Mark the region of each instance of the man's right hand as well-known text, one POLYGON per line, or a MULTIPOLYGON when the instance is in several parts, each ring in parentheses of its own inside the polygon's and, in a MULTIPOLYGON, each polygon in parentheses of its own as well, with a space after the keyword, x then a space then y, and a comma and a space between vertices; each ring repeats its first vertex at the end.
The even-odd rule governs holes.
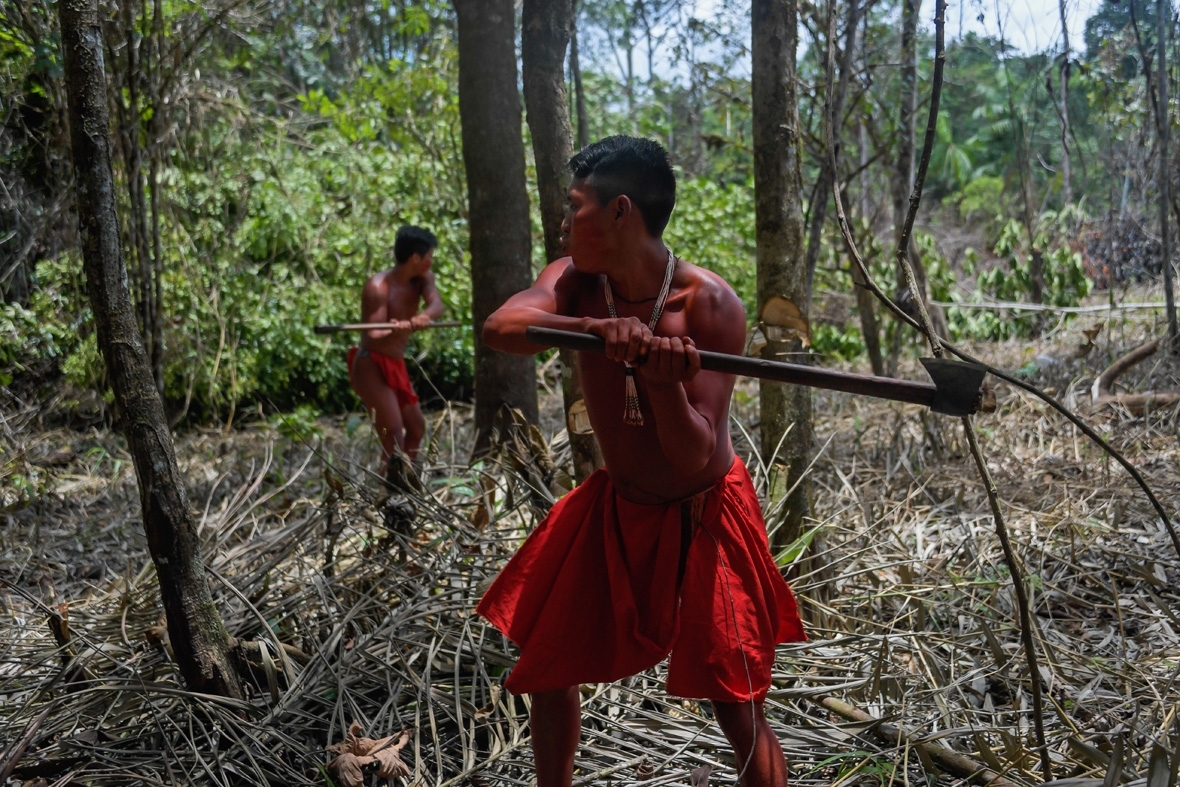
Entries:
POLYGON ((390 334, 396 336, 405 336, 412 332, 413 326, 409 320, 389 320, 389 326, 390 334))
POLYGON ((602 337, 606 341, 605 353, 606 357, 617 362, 633 363, 638 359, 642 359, 641 354, 646 350, 652 334, 648 326, 635 317, 599 319, 591 321, 587 327, 588 333, 602 337))

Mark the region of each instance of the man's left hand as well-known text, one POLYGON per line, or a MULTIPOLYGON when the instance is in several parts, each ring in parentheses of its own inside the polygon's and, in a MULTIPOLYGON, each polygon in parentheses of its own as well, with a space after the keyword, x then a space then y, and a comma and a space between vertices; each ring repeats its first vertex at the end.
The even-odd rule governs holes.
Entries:
POLYGON ((432 322, 430 315, 424 313, 420 313, 411 318, 409 322, 412 330, 417 331, 427 328, 432 322))
POLYGON ((645 352, 641 351, 641 357, 647 356, 641 363, 638 358, 635 366, 647 382, 659 384, 684 383, 692 380, 701 370, 700 355, 691 337, 670 337, 652 336, 649 340, 645 352))

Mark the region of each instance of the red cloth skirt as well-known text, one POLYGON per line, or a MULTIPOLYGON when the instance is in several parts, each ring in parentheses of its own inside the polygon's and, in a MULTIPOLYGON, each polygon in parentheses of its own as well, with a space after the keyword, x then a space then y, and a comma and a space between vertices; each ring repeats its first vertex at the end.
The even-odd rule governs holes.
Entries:
MULTIPOLYGON (((366 352, 378 367, 386 384, 395 394, 401 407, 405 408, 418 402, 419 398, 413 390, 404 359, 392 357, 378 352, 367 350, 366 352)), ((349 372, 351 373, 357 355, 360 348, 355 346, 349 349, 347 359, 349 372)))
POLYGON ((793 594, 772 559, 756 492, 744 464, 738 459, 717 485, 685 501, 661 505, 640 505, 621 498, 602 469, 562 499, 519 549, 481 600, 477 610, 520 647, 520 657, 504 686, 517 695, 582 684, 613 681, 653 667, 670 654, 666 690, 675 696, 733 702, 763 699, 769 686, 776 643, 807 640, 793 594))

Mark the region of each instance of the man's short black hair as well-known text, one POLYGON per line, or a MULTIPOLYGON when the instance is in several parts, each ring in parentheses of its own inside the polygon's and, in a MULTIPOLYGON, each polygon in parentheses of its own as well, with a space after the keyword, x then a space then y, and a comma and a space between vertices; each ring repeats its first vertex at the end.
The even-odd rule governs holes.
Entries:
POLYGON ((586 179, 599 198, 600 204, 604 204, 621 194, 626 195, 639 210, 649 233, 655 237, 660 237, 667 224, 675 204, 676 192, 676 180, 666 150, 657 142, 647 139, 618 135, 604 138, 585 147, 571 158, 568 167, 575 178, 586 179))
POLYGON ((397 231, 394 247, 394 255, 397 263, 403 263, 415 254, 424 255, 436 248, 438 244, 437 237, 429 230, 417 226, 407 225, 402 227, 397 231))

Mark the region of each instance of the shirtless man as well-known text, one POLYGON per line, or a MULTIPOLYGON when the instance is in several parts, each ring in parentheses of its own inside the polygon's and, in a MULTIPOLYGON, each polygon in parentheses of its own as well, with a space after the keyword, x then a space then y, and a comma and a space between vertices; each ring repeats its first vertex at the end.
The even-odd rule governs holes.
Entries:
POLYGON ((734 749, 743 787, 785 787, 788 764, 763 712, 776 643, 806 639, 793 597, 771 558, 757 496, 743 464, 733 451, 727 420, 733 376, 701 371, 698 348, 741 355, 747 326, 741 301, 721 277, 675 258, 660 239, 675 202, 675 178, 662 147, 649 140, 612 136, 583 149, 569 162, 573 178, 563 230, 568 256, 548 265, 531 288, 515 295, 485 321, 482 340, 500 351, 527 354, 542 350, 524 335, 528 325, 590 333, 605 338, 606 354, 578 354, 584 398, 606 466, 563 499, 522 546, 481 601, 478 610, 520 646, 521 656, 505 684, 510 692, 531 694, 531 731, 539 787, 570 787, 580 732, 579 683, 613 681, 655 665, 670 654, 667 687, 669 694, 712 701, 716 718, 734 749))
POLYGON ((424 328, 444 313, 444 306, 431 269, 437 239, 430 231, 414 226, 403 226, 397 232, 394 248, 395 266, 372 276, 365 284, 362 293, 361 322, 390 323, 390 328, 363 331, 359 346, 349 349, 348 360, 351 386, 365 404, 381 442, 388 473, 393 464, 390 460, 400 454, 414 461, 425 430, 425 421, 409 379, 404 356, 410 333, 424 328))

